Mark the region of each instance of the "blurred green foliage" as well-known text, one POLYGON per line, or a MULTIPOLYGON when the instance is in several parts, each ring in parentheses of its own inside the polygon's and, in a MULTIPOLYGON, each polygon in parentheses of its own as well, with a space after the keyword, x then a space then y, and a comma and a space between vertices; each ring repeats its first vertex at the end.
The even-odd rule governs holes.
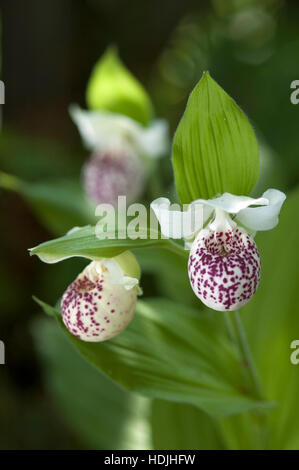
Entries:
POLYGON ((151 101, 145 90, 141 85, 124 65, 121 61, 115 48, 111 46, 100 59, 94 67, 87 85, 86 98, 87 103, 90 109, 95 110, 104 110, 128 116, 144 125, 148 125, 153 116, 153 111, 151 101))

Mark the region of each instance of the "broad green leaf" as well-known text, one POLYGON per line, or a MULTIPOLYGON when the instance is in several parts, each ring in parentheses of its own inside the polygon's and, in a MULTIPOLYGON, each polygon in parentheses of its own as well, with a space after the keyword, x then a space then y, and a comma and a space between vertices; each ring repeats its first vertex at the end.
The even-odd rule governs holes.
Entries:
POLYGON ((154 400, 152 407, 152 423, 153 445, 155 449, 194 450, 214 450, 226 448, 222 440, 215 421, 211 417, 194 406, 180 403, 175 403, 163 400, 154 400))
MULTIPOLYGON (((223 448, 231 450, 265 450, 269 447, 267 443, 268 437, 268 432, 261 425, 263 419, 264 419, 262 415, 252 411, 246 412, 222 418, 215 423, 218 433, 221 437, 223 444, 223 448)), ((268 416, 272 410, 268 409, 265 418, 265 422, 267 422, 268 416)))
POLYGON ((299 449, 299 431, 298 427, 299 413, 298 395, 299 383, 299 365, 293 365, 289 359, 293 351, 290 347, 291 342, 299 338, 299 304, 298 289, 299 271, 298 238, 299 225, 298 220, 299 188, 288 196, 285 203, 280 216, 279 225, 271 232, 259 233, 256 239, 261 255, 262 276, 260 286, 252 301, 244 308, 242 314, 253 351, 264 385, 267 398, 279 402, 278 406, 269 414, 270 436, 269 447, 277 449, 299 449))
POLYGON ((5 173, 0 172, 0 187, 17 192, 25 199, 32 208, 43 225, 52 232, 59 235, 69 230, 73 227, 95 222, 94 209, 87 200, 82 190, 80 183, 75 179, 64 179, 46 180, 43 182, 30 182, 23 181, 16 177, 5 173))
POLYGON ((173 163, 177 193, 182 203, 188 203, 199 198, 210 198, 220 193, 228 192, 239 195, 246 195, 250 193, 257 181, 259 169, 259 155, 257 141, 253 130, 244 113, 219 85, 205 72, 202 78, 192 92, 189 98, 185 112, 180 122, 174 137, 173 150, 173 163))
POLYGON ((63 333, 52 321, 47 319, 35 323, 33 328, 34 336, 43 364, 43 370, 48 392, 52 395, 59 408, 61 414, 71 426, 76 435, 90 448, 95 449, 147 449, 151 447, 151 436, 150 419, 151 401, 143 397, 126 391, 115 384, 85 361, 72 346, 63 333))
POLYGON ((146 250, 137 250, 134 252, 140 264, 142 273, 149 273, 154 275, 154 285, 159 295, 166 297, 179 302, 199 308, 204 304, 199 303, 191 287, 187 267, 187 258, 181 256, 177 256, 177 254, 159 247, 151 247, 146 250))
POLYGON ((258 424, 249 413, 243 413, 237 416, 227 417, 219 421, 219 429, 227 447, 231 449, 256 449, 260 448, 281 449, 298 449, 299 443, 298 421, 299 417, 298 392, 299 384, 299 365, 291 365, 290 356, 293 351, 289 346, 294 339, 299 339, 299 320, 298 316, 299 306, 298 295, 299 261, 297 248, 298 244, 298 219, 299 189, 289 195, 285 203, 280 216, 279 225, 272 231, 257 234, 256 241, 261 254, 262 270, 262 277, 258 291, 253 298, 241 311, 249 342, 260 374, 267 399, 276 401, 277 406, 268 412, 266 429, 260 429, 258 434, 258 424))
POLYGON ((76 230, 71 233, 64 236, 41 244, 30 250, 30 255, 38 255, 41 260, 48 263, 56 262, 74 256, 79 256, 96 260, 105 257, 113 257, 118 255, 125 251, 138 248, 143 248, 153 246, 161 246, 180 254, 185 257, 188 255, 178 244, 169 239, 156 238, 161 234, 151 229, 140 229, 140 234, 145 237, 133 240, 124 234, 123 230, 106 232, 107 238, 103 240, 97 239, 94 226, 87 226, 76 230), (120 236, 123 238, 118 238, 120 236))
POLYGON ((88 343, 80 340, 66 330, 59 312, 41 301, 37 301, 46 312, 55 316, 60 326, 78 350, 88 361, 126 389, 151 397, 184 403, 190 403, 215 416, 224 416, 250 409, 263 408, 268 405, 255 399, 250 393, 242 364, 239 362, 237 353, 227 334, 223 317, 217 313, 209 312, 202 314, 191 308, 163 299, 152 299, 138 302, 134 319, 125 331, 111 340, 101 343, 88 343))
POLYGON ((153 116, 152 104, 148 95, 142 86, 124 65, 118 56, 116 49, 110 47, 95 65, 88 83, 86 97, 89 108, 96 110, 105 110, 125 115, 139 122, 144 125, 147 125, 153 116))

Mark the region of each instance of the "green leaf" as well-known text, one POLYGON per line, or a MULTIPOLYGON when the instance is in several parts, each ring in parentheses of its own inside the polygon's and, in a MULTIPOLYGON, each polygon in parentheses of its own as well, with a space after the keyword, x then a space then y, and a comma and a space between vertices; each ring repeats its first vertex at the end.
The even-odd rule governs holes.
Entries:
POLYGON ((289 359, 293 351, 290 346, 293 340, 299 339, 299 303, 298 290, 299 268, 298 242, 299 222, 298 216, 299 188, 288 196, 280 216, 279 225, 271 232, 259 233, 256 240, 261 254, 262 277, 258 291, 249 304, 243 310, 242 315, 249 339, 263 382, 267 398, 277 401, 279 405, 269 414, 270 436, 269 447, 276 449, 299 449, 299 431, 298 427, 299 413, 298 397, 299 381, 299 365, 293 365, 289 359))
POLYGON ((47 389, 57 404, 60 414, 65 417, 75 433, 90 449, 146 449, 151 448, 151 436, 150 419, 151 401, 138 395, 123 390, 104 375, 100 373, 83 359, 72 346, 63 333, 51 320, 40 320, 33 325, 34 337, 42 360, 44 373, 47 389))
POLYGON ((101 343, 88 343, 80 340, 67 331, 63 323, 59 311, 38 301, 45 310, 55 316, 60 326, 78 350, 88 361, 126 389, 151 397, 184 403, 190 403, 215 416, 224 416, 246 410, 267 406, 250 395, 248 390, 243 367, 239 361, 236 351, 226 332, 224 318, 217 313, 200 314, 196 311, 183 305, 162 299, 153 299, 138 302, 134 319, 125 331, 111 340, 101 343))
POLYGON ((30 255, 38 255, 41 260, 48 263, 56 262, 69 257, 78 256, 93 259, 100 259, 104 257, 114 257, 128 250, 153 246, 161 246, 171 250, 185 257, 189 255, 176 243, 169 239, 156 238, 161 234, 151 229, 142 229, 141 227, 139 232, 144 238, 133 240, 124 235, 123 230, 112 232, 106 231, 107 239, 101 240, 96 237, 95 231, 95 227, 91 226, 85 226, 67 235, 41 244, 30 250, 30 255), (120 236, 124 238, 117 238, 120 236))
POLYGON ((0 149, 0 156, 1 170, 11 174, 15 175, 25 181, 39 181, 47 179, 55 179, 72 177, 76 177, 79 173, 84 162, 83 155, 77 155, 76 150, 65 147, 58 142, 51 140, 37 138, 36 135, 34 138, 22 135, 10 129, 5 128, 1 130, 0 149))
POLYGON ((16 177, 2 172, 0 172, 0 187, 17 192, 25 199, 32 208, 43 225, 52 232, 59 235, 69 230, 73 227, 95 222, 94 209, 85 196, 78 180, 74 179, 56 179, 46 180, 42 182, 30 182, 23 181, 16 177))
MULTIPOLYGON (((166 297, 184 304, 199 308, 204 304, 198 303, 198 298, 195 296, 190 284, 187 267, 187 259, 182 256, 177 256, 177 254, 159 247, 151 247, 146 250, 136 250, 135 254, 141 267, 142 273, 149 273, 154 275, 154 285, 159 295, 166 297)), ((188 253, 186 252, 186 257, 188 253)))
POLYGON ((110 47, 95 65, 88 83, 86 97, 88 106, 92 109, 97 110, 105 110, 125 115, 139 122, 144 125, 148 125, 153 116, 153 111, 151 101, 145 90, 141 85, 124 65, 119 58, 115 48, 110 47))
POLYGON ((228 192, 239 195, 246 195, 250 193, 257 181, 259 169, 259 157, 257 141, 253 130, 244 113, 219 85, 205 72, 202 78, 190 95, 185 112, 175 134, 173 146, 173 163, 177 193, 182 203, 188 203, 199 198, 209 199, 219 193, 228 192))
POLYGON ((152 407, 152 423, 153 445, 155 449, 159 449, 190 450, 194 449, 199 450, 213 450, 225 448, 220 436, 216 423, 211 417, 194 406, 161 400, 154 400, 152 407))

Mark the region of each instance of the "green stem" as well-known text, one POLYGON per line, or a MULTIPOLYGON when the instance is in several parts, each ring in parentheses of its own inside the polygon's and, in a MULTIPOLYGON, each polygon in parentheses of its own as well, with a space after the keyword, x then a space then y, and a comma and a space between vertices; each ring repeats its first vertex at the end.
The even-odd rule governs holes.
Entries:
POLYGON ((246 369, 251 383, 254 394, 258 399, 264 401, 265 399, 259 375, 249 346, 244 328, 238 311, 228 312, 229 319, 228 324, 229 331, 234 341, 237 345, 239 352, 240 358, 243 365, 246 369))
MULTIPOLYGON (((248 378, 253 394, 258 400, 265 401, 265 397, 259 375, 249 346, 244 328, 238 311, 234 311, 232 312, 226 312, 226 317, 228 330, 233 342, 236 344, 239 353, 240 361, 248 378)), ((267 448, 268 442, 267 419, 267 411, 261 410, 257 410, 251 413, 253 419, 254 425, 257 430, 258 443, 260 444, 262 448, 267 448)))

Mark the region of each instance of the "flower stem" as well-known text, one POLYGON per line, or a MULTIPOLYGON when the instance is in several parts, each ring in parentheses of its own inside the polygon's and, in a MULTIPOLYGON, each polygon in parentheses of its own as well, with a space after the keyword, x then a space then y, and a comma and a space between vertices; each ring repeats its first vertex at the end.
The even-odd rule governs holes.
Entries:
POLYGON ((253 391, 257 398, 261 400, 265 400, 263 391, 259 375, 249 346, 244 328, 238 311, 235 311, 228 313, 230 323, 229 330, 232 336, 232 338, 236 344, 238 348, 241 361, 244 367, 248 370, 248 374, 251 382, 253 391))
MULTIPOLYGON (((251 386, 252 391, 257 400, 265 401, 265 397, 259 375, 249 346, 244 328, 238 311, 233 311, 231 312, 226 312, 227 327, 232 340, 236 344, 239 353, 240 361, 244 368, 251 386)), ((266 448, 268 444, 267 417, 267 410, 257 409, 250 414, 253 418, 255 426, 257 430, 258 440, 262 447, 262 448, 266 448)))

